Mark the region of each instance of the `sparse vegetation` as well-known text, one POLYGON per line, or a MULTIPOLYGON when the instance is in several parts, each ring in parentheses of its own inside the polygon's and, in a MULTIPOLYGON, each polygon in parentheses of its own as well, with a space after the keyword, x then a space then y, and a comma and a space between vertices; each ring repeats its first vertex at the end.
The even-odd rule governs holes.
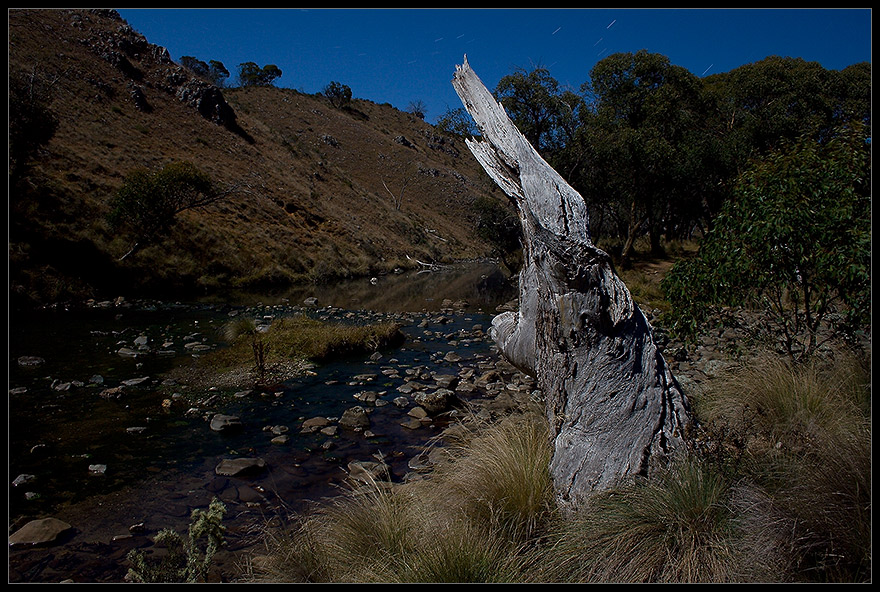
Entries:
POLYGON ((126 556, 132 565, 128 573, 128 578, 132 581, 140 583, 189 583, 204 582, 215 554, 225 543, 225 527, 221 524, 226 511, 226 506, 215 497, 206 510, 197 509, 192 512, 188 535, 186 539, 173 530, 164 529, 158 533, 155 539, 156 544, 165 548, 165 553, 157 558, 150 558, 143 551, 133 550, 126 556), (205 539, 204 548, 199 547, 201 538, 205 539))
POLYGON ((301 374, 313 364, 360 354, 371 353, 400 343, 404 335, 395 323, 348 324, 319 321, 303 316, 279 318, 270 325, 262 325, 250 318, 238 318, 228 323, 222 332, 230 345, 202 356, 192 366, 177 369, 175 373, 179 381, 190 384, 205 384, 232 386, 268 386, 301 374))

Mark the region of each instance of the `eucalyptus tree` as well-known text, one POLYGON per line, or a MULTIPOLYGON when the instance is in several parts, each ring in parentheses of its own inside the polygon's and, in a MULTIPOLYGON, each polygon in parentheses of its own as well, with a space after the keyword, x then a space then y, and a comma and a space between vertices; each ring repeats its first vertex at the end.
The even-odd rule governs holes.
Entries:
POLYGON ((519 130, 540 153, 545 155, 565 145, 573 137, 576 127, 577 113, 582 101, 576 93, 561 87, 558 81, 551 76, 548 68, 536 67, 529 71, 520 69, 502 78, 496 86, 495 95, 519 130))
POLYGON ((589 175, 579 180, 588 201, 603 203, 609 217, 617 220, 617 232, 622 235, 621 257, 625 265, 633 253, 635 240, 647 232, 653 248, 659 248, 661 233, 673 232, 702 216, 702 200, 715 149, 713 142, 704 133, 711 109, 703 94, 700 80, 684 68, 672 65, 667 57, 642 50, 636 53, 618 53, 603 59, 590 71, 590 80, 582 86, 589 108, 584 111, 577 141, 589 156, 589 175))

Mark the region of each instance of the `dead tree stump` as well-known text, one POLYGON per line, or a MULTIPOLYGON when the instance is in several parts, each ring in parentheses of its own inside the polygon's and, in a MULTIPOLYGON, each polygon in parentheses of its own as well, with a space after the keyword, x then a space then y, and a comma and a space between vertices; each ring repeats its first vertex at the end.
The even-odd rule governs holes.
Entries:
POLYGON ((626 477, 649 474, 683 448, 690 421, 689 404, 654 342, 652 328, 622 280, 615 273, 610 256, 591 243, 588 212, 584 200, 531 146, 467 63, 467 57, 456 69, 452 84, 480 130, 482 138, 467 141, 468 147, 492 179, 502 188, 515 205, 523 228, 524 265, 519 277, 519 311, 500 314, 493 320, 492 334, 507 360, 534 376, 544 394, 554 450, 550 468, 558 501, 563 508, 576 507, 594 491, 607 489, 626 477))

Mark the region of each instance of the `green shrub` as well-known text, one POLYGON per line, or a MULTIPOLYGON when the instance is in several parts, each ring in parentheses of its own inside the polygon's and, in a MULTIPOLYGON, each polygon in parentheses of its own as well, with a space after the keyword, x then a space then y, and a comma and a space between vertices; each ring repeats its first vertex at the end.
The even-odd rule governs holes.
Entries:
POLYGON ((226 511, 225 505, 214 497, 207 510, 193 510, 187 540, 171 529, 162 529, 155 538, 156 545, 166 547, 166 553, 157 560, 148 558, 142 551, 132 550, 127 557, 132 564, 128 574, 128 580, 141 583, 189 583, 205 581, 214 555, 225 543, 225 527, 221 524, 226 511), (200 548, 198 540, 206 538, 204 548, 200 548))
POLYGON ((724 205, 705 238, 696 257, 676 263, 662 284, 673 307, 672 328, 682 335, 693 335, 714 306, 742 306, 762 311, 788 354, 795 360, 809 360, 830 333, 823 331, 830 325, 836 332, 849 335, 870 325, 871 277, 871 239, 870 142, 863 127, 844 130, 825 145, 806 137, 786 150, 770 155, 756 163, 739 178, 733 196, 724 205))
POLYGON ((207 174, 201 171, 189 162, 178 162, 167 165, 159 171, 135 170, 127 175, 122 186, 111 201, 108 219, 113 230, 129 234, 133 237, 134 245, 124 258, 143 246, 153 242, 168 233, 180 212, 214 203, 223 197, 207 174))

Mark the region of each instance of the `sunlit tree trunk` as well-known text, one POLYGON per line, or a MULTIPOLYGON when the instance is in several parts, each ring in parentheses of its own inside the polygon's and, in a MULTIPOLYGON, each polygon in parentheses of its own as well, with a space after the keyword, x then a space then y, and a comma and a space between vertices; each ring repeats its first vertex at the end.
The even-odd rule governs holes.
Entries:
POLYGON ((481 139, 468 141, 469 148, 484 168, 515 204, 523 228, 524 266, 519 279, 520 310, 501 314, 493 320, 492 334, 507 360, 534 376, 546 399, 546 413, 552 432, 554 452, 550 468, 558 500, 563 507, 578 507, 593 491, 605 489, 628 477, 647 474, 683 449, 690 419, 687 401, 652 339, 652 328, 613 269, 610 257, 592 244, 585 202, 529 144, 465 60, 457 69, 452 83, 480 130, 481 139))

